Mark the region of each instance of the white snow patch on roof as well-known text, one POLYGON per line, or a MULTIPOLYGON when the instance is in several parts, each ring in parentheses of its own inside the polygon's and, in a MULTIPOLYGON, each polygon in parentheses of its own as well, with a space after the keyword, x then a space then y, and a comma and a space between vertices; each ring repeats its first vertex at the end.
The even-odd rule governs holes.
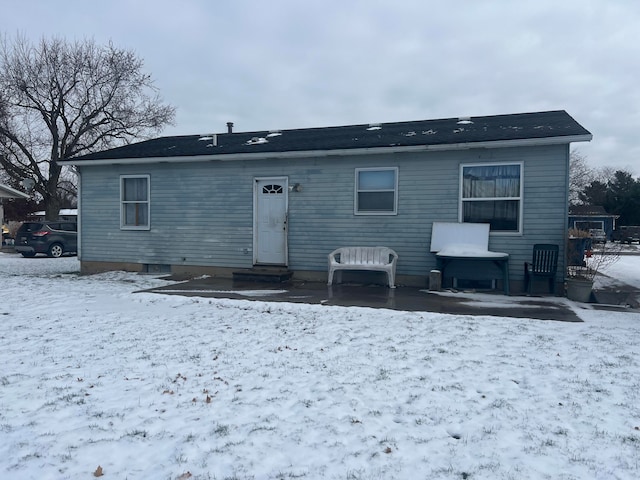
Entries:
POLYGON ((263 137, 253 137, 244 144, 248 145, 252 145, 263 144, 269 143, 267 139, 263 137))

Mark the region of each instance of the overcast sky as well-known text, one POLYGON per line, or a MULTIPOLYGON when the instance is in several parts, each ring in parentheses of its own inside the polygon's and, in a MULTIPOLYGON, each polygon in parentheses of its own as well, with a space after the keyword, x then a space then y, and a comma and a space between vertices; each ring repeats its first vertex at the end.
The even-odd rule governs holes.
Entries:
POLYGON ((44 36, 60 35, 70 40, 89 38, 135 51, 144 61, 164 100, 177 108, 176 124, 165 129, 164 135, 226 132, 226 121, 234 121, 236 131, 266 130, 499 114, 564 109, 594 135, 592 142, 573 145, 593 167, 608 166, 630 170, 636 176, 640 175, 640 0, 461 0, 457 1, 413 0, 142 0, 76 1, 26 0, 22 2, 1 0, 0 33, 12 36, 19 32, 34 40, 44 36))

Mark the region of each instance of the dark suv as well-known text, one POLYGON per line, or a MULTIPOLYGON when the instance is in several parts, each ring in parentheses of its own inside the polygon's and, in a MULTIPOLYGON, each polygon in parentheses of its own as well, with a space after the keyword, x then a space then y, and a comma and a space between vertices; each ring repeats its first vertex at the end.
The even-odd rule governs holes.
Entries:
POLYGON ((56 258, 68 253, 77 253, 77 225, 75 222, 61 221, 48 221, 29 222, 25 222, 19 229, 16 235, 15 242, 15 250, 20 253, 25 257, 33 257, 38 253, 43 253, 56 258))

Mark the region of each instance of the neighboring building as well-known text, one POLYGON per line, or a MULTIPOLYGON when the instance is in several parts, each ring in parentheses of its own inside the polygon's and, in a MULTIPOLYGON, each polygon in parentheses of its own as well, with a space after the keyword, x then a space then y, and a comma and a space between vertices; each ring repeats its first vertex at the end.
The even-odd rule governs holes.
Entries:
POLYGON ((608 214, 602 206, 582 205, 573 205, 569 207, 568 228, 587 231, 595 229, 600 230, 604 230, 607 240, 613 240, 612 234, 616 228, 616 221, 620 216, 608 214))
POLYGON ((13 198, 28 199, 29 195, 25 193, 19 191, 13 188, 3 184, 0 184, 0 198, 13 198))
POLYGON ((4 221, 4 214, 3 199, 8 198, 28 199, 29 195, 3 184, 0 184, 0 225, 2 228, 2 244, 4 245, 5 240, 5 236, 9 233, 4 221))
POLYGON ((297 278, 327 281, 327 255, 338 246, 387 246, 398 252, 397 284, 422 285, 437 261, 429 250, 433 222, 482 222, 491 224, 489 249, 508 253, 512 291, 522 289, 524 261, 530 261, 534 243, 555 243, 562 249, 557 282, 563 282, 570 142, 591 141, 592 135, 563 110, 547 112, 290 130, 163 137, 80 157, 59 163, 78 166, 79 178, 79 255, 83 272, 117 269, 231 276, 232 271, 270 264, 289 268, 297 278))
POLYGON ((52 220, 73 221, 77 221, 78 214, 77 209, 59 209, 58 219, 46 219, 46 211, 36 211, 29 215, 30 219, 35 220, 52 220))

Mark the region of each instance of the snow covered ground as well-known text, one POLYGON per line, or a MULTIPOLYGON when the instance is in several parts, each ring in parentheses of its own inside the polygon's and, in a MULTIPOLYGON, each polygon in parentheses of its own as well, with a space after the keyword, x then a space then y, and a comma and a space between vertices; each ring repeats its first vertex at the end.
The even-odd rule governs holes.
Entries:
MULTIPOLYGON (((13 479, 261 479, 640 479, 640 315, 636 312, 606 312, 574 305, 584 324, 508 318, 454 315, 175 296, 132 292, 168 283, 157 278, 120 272, 80 277, 76 258, 24 258, 0 253, 0 478, 13 479)), ((625 257, 607 272, 615 278, 640 286, 640 257, 625 257)))

